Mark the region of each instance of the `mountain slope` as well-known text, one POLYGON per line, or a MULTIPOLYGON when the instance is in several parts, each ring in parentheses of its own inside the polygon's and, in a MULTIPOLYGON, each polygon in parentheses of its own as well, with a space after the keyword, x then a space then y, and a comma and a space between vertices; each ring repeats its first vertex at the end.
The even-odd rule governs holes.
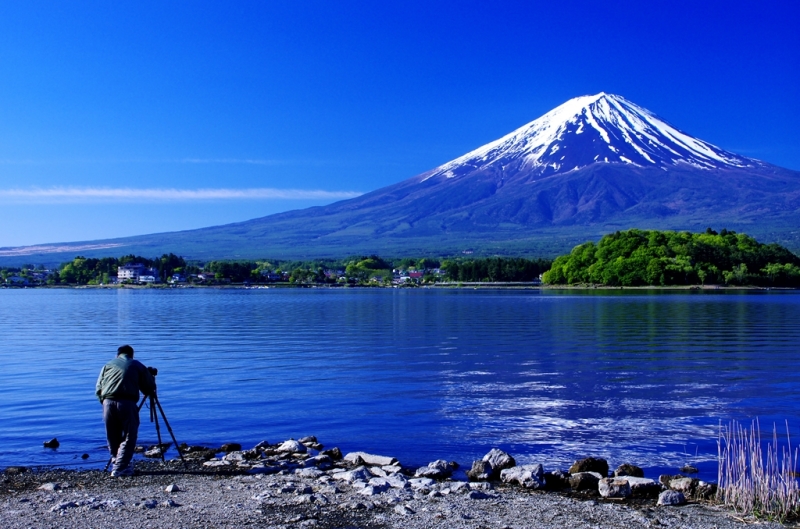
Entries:
POLYGON ((767 242, 778 242, 800 250, 800 172, 784 169, 726 151, 681 131, 652 113, 616 95, 600 94, 575 98, 505 136, 423 174, 361 196, 322 207, 287 212, 239 223, 195 230, 71 245, 67 252, 55 247, 0 250, 0 259, 7 262, 12 256, 70 258, 77 252, 87 255, 158 254, 171 251, 195 259, 277 257, 296 258, 350 255, 356 253, 411 254, 449 254, 471 249, 479 253, 554 255, 568 250, 576 243, 629 227, 701 230, 708 226, 746 231, 767 242))

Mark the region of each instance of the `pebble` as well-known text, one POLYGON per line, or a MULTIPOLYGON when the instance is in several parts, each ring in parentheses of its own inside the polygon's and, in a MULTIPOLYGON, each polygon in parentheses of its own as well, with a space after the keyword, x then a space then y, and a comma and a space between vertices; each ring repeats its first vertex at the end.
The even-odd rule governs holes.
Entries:
MULTIPOLYGON (((581 529, 592 527, 632 527, 741 529, 748 526, 722 511, 695 503, 675 509, 686 496, 675 490, 662 493, 657 509, 654 500, 580 500, 553 493, 528 492, 518 485, 431 479, 427 477, 412 478, 398 465, 366 465, 356 468, 339 461, 329 471, 313 466, 298 466, 305 457, 296 452, 275 453, 275 445, 262 446, 266 455, 249 462, 261 467, 293 469, 284 473, 252 473, 221 460, 212 460, 210 466, 194 460, 185 474, 180 463, 157 461, 137 463, 137 476, 123 480, 112 480, 98 471, 72 472, 68 471, 6 472, 4 490, 0 497, 0 527, 18 527, 21 516, 34 527, 113 527, 123 529, 230 526, 232 519, 238 527, 380 527, 388 529, 510 528, 581 529), (180 492, 180 503, 165 495, 180 492), (180 487, 172 481, 179 475, 180 487)), ((658 486, 653 480, 620 477, 606 480, 609 486, 634 488, 634 484, 658 486)), ((452 468, 453 464, 440 460, 426 468, 452 468)), ((524 468, 532 477, 541 475, 537 467, 524 468)), ((763 522, 761 529, 781 528, 779 524, 763 522)), ((241 462, 235 454, 231 459, 241 462)))

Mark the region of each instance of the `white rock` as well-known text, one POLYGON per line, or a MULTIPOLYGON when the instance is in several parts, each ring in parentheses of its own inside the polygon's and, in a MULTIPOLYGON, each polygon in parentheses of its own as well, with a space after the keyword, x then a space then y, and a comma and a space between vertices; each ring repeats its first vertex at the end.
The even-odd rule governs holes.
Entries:
POLYGON ((392 475, 385 478, 385 480, 392 488, 403 489, 410 488, 411 486, 408 479, 404 476, 399 474, 397 475, 392 475))
POLYGON ((627 480, 615 478, 604 478, 599 481, 598 490, 601 496, 605 498, 626 498, 632 495, 631 486, 627 480))
POLYGON ((388 474, 381 467, 377 467, 371 466, 369 468, 368 466, 368 471, 372 474, 377 477, 386 477, 388 474))
POLYGON ((380 489, 380 492, 384 492, 392 487, 385 478, 373 478, 369 480, 368 485, 380 489))
POLYGON ((497 448, 493 448, 484 456, 482 460, 489 463, 494 470, 498 472, 504 469, 510 468, 516 465, 514 458, 505 452, 497 448))
POLYGON ((396 458, 392 457, 370 454, 363 452, 352 452, 344 455, 344 460, 352 463, 356 463, 358 458, 360 458, 364 464, 371 466, 388 466, 395 465, 399 462, 396 458))
POLYGON ((413 489, 430 489, 434 487, 436 483, 433 479, 425 478, 412 478, 407 480, 413 489))
POLYGON ((168 493, 172 493, 179 492, 181 489, 175 484, 170 484, 163 490, 168 493))
POLYGON ((296 440, 290 439, 281 444, 277 449, 278 452, 283 453, 306 453, 308 449, 301 443, 296 440))
POLYGON ((438 479, 443 479, 449 477, 453 472, 456 469, 454 465, 447 461, 443 460, 437 460, 428 464, 427 467, 421 467, 416 470, 415 477, 424 477, 438 479))
POLYGON ((670 489, 680 492, 684 493, 688 493, 691 489, 694 482, 694 478, 685 477, 670 480, 668 485, 670 489))
POLYGON ((212 467, 210 468, 218 467, 229 466, 232 464, 228 461, 220 460, 208 460, 210 461, 205 461, 203 464, 204 467, 212 467))
POLYGON ((367 486, 358 491, 358 493, 367 496, 373 496, 381 494, 384 491, 380 487, 376 487, 371 485, 367 485, 367 486))
POLYGON ((295 469, 295 474, 305 478, 316 479, 326 474, 317 468, 312 467, 310 468, 295 469))
POLYGON ((248 474, 256 475, 267 474, 273 474, 277 473, 281 471, 280 467, 267 466, 263 464, 253 466, 248 470, 248 474))
POLYGON ((39 486, 37 490, 48 491, 53 491, 60 490, 61 488, 60 484, 53 482, 49 482, 43 484, 39 486))
POLYGON ((514 467, 502 470, 500 474, 501 480, 506 483, 516 483, 523 487, 536 490, 544 487, 544 472, 541 464, 527 465, 514 467))
POLYGON ((364 467, 362 466, 355 469, 348 471, 332 474, 331 478, 332 477, 337 480, 342 480, 350 482, 361 481, 367 481, 373 477, 372 474, 364 467))
POLYGON ((648 489, 658 488, 660 489, 661 485, 655 481, 649 478, 645 478, 628 476, 620 476, 615 479, 621 479, 626 480, 629 484, 633 494, 637 493, 637 491, 644 491, 648 489))
POLYGON ((324 455, 317 455, 307 459, 302 463, 307 467, 311 466, 315 466, 322 469, 327 469, 331 467, 333 462, 330 456, 324 455))
POLYGON ((416 513, 412 509, 405 505, 398 505, 394 507, 394 512, 401 515, 406 516, 411 515, 416 513))
POLYGON ((464 482, 454 482, 449 485, 450 490, 455 493, 466 492, 470 489, 468 483, 464 482))

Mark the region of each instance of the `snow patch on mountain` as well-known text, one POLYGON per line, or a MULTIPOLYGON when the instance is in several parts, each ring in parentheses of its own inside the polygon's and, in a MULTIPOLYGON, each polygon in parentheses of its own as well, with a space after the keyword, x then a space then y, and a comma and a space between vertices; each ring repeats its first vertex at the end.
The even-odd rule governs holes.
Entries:
POLYGON ((617 95, 602 93, 574 98, 505 136, 445 164, 428 173, 423 180, 436 177, 455 178, 493 167, 506 173, 524 171, 541 177, 582 168, 595 163, 620 163, 643 167, 654 166, 663 168, 686 164, 702 169, 755 167, 759 162, 727 151, 680 131, 651 112, 617 95))

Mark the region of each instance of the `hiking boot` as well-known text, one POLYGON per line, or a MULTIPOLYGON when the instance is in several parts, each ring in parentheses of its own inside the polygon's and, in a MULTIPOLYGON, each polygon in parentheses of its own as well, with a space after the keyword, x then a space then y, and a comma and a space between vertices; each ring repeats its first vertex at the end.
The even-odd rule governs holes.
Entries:
POLYGON ((134 469, 132 463, 124 468, 117 470, 112 471, 111 474, 112 477, 130 477, 134 475, 134 469))

